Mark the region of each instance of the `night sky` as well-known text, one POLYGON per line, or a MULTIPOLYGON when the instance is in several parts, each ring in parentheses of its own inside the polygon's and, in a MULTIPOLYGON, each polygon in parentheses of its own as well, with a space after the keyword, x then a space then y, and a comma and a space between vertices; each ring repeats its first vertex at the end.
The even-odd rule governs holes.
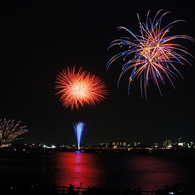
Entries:
MULTIPOLYGON (((121 25, 132 30, 135 34, 139 34, 137 15, 138 12, 143 22, 149 9, 153 17, 159 9, 173 12, 165 16, 163 21, 165 25, 175 20, 182 19, 187 21, 178 23, 171 29, 172 35, 179 34, 184 34, 195 37, 194 8, 192 1, 183 1, 127 0, 114 1, 100 0, 28 0, 24 1, 20 0, 0 0, 0 43, 1 49, 0 68, 1 101, 0 108, 0 118, 21 120, 23 125, 27 125, 28 133, 24 134, 23 143, 72 144, 76 143, 74 131, 72 123, 81 121, 85 123, 83 138, 84 144, 97 144, 101 142, 126 141, 131 144, 135 141, 143 143, 150 141, 161 142, 168 139, 175 141, 181 136, 185 142, 195 141, 195 81, 194 77, 195 67, 187 64, 183 66, 179 65, 177 67, 185 79, 178 77, 174 82, 176 89, 173 89, 169 82, 161 86, 163 97, 159 94, 158 89, 152 85, 148 87, 148 101, 140 97, 139 82, 133 82, 130 96, 127 91, 128 81, 128 71, 122 78, 119 89, 116 82, 121 71, 122 59, 115 62, 106 72, 106 63, 113 55, 119 52, 119 48, 114 48, 107 51, 110 42, 117 38, 127 35, 125 31, 115 29, 121 25), (73 110, 63 107, 59 100, 60 96, 54 94, 58 91, 54 89, 57 74, 65 67, 74 65, 102 78, 106 84, 109 91, 109 95, 106 100, 94 106, 86 106, 78 110, 73 110)), ((195 55, 195 43, 185 40, 181 42, 191 54, 195 55)), ((187 56, 188 60, 195 65, 195 59, 187 56)))

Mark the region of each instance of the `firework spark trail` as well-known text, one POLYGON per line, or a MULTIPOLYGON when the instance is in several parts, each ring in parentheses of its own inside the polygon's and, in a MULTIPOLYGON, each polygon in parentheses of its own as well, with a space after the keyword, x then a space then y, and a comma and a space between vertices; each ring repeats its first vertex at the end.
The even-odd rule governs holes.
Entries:
POLYGON ((122 29, 127 31, 134 39, 132 42, 129 37, 122 37, 111 42, 109 49, 114 46, 119 46, 121 47, 126 46, 129 48, 125 51, 123 51, 113 56, 108 62, 106 66, 108 70, 112 63, 117 59, 122 57, 125 62, 122 67, 122 70, 118 80, 117 86, 119 86, 120 81, 122 76, 129 70, 132 70, 129 77, 128 92, 130 95, 130 87, 131 83, 136 79, 140 79, 140 86, 141 96, 147 98, 147 94, 146 90, 150 80, 157 86, 160 93, 162 95, 160 87, 160 83, 165 84, 165 79, 166 77, 174 88, 172 80, 179 76, 183 78, 181 74, 178 70, 175 65, 179 64, 183 65, 184 62, 191 65, 189 61, 185 57, 186 54, 194 58, 190 53, 186 51, 186 48, 179 44, 175 43, 175 39, 187 39, 191 41, 195 41, 195 39, 189 36, 185 35, 178 35, 170 36, 166 35, 170 32, 172 25, 183 20, 177 20, 170 23, 163 28, 161 26, 162 20, 165 15, 171 12, 166 12, 160 15, 161 9, 156 14, 153 20, 149 17, 150 11, 148 11, 145 24, 140 21, 139 13, 137 14, 139 25, 140 31, 140 35, 136 35, 131 31, 125 27, 119 26, 117 29, 121 30, 122 29), (132 56, 133 54, 133 58, 127 59, 132 56))
POLYGON ((80 145, 82 134, 85 124, 83 122, 79 122, 75 124, 73 124, 73 126, 75 131, 77 142, 78 150, 80 150, 80 145))
POLYGON ((28 132, 28 129, 27 131, 26 126, 20 126, 20 123, 23 121, 18 121, 16 124, 14 120, 12 120, 0 119, 0 147, 8 146, 9 145, 15 141, 16 141, 23 138, 19 138, 19 136, 27 132, 28 132))
POLYGON ((70 107, 73 111, 74 107, 78 109, 80 108, 78 107, 82 107, 85 105, 94 105, 99 102, 104 100, 108 93, 106 86, 102 80, 98 77, 86 71, 82 70, 82 68, 79 68, 78 72, 76 72, 75 67, 75 65, 73 68, 69 67, 66 68, 68 69, 63 69, 58 76, 57 76, 55 89, 60 89, 58 93, 55 94, 61 94, 61 95, 60 99, 64 107, 70 107))

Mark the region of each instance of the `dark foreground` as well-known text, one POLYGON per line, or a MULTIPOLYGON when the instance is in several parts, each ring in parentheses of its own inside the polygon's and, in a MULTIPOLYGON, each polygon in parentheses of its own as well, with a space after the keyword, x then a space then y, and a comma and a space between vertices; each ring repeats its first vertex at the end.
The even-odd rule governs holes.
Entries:
POLYGON ((62 186, 48 185, 38 184, 38 183, 34 185, 20 184, 0 184, 0 194, 5 195, 56 195, 60 194, 75 195, 195 195, 195 192, 183 192, 178 190, 170 189, 165 189, 153 191, 143 191, 142 192, 140 188, 135 189, 125 188, 121 190, 114 189, 90 187, 88 185, 88 188, 76 187, 70 184, 69 186, 62 186))

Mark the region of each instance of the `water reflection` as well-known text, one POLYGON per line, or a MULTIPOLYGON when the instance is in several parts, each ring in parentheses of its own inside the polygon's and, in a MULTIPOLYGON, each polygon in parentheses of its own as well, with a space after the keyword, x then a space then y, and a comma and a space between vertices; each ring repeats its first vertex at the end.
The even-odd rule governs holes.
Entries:
POLYGON ((179 183, 182 181, 181 177, 182 176, 176 173, 179 171, 177 165, 168 159, 165 160, 165 159, 161 157, 145 156, 140 156, 142 157, 138 157, 135 160, 136 163, 134 164, 135 174, 135 179, 142 189, 147 188, 151 190, 162 189, 164 189, 164 187, 169 185, 170 186, 176 184, 174 183, 179 183))
POLYGON ((102 173, 103 170, 100 169, 101 166, 98 165, 98 159, 93 157, 95 155, 99 155, 97 154, 93 154, 83 153, 79 151, 75 152, 58 152, 56 158, 57 159, 55 167, 57 167, 57 169, 55 172, 55 183, 62 186, 63 185, 67 186, 70 184, 72 184, 77 187, 78 186, 87 187, 88 185, 92 187, 97 186, 102 187, 102 185, 104 178, 103 174, 105 175, 106 175, 105 170, 104 171, 104 173, 102 173))
POLYGON ((50 179, 54 183, 61 186, 72 184, 76 187, 80 186, 85 187, 89 186, 102 187, 121 189, 128 187, 132 189, 140 187, 142 190, 147 191, 161 189, 168 185, 170 186, 180 182, 182 188, 192 191, 194 190, 193 179, 195 172, 195 160, 193 156, 186 160, 186 155, 181 157, 176 154, 174 155, 162 155, 122 153, 122 152, 117 153, 111 152, 106 153, 86 152, 56 152, 54 156, 53 170, 50 179))

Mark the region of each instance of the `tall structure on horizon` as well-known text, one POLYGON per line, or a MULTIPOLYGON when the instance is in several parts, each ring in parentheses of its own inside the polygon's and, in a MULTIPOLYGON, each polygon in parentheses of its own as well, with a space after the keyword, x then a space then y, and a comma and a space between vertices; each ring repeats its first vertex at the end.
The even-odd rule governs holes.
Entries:
POLYGON ((182 143, 182 137, 179 137, 178 139, 178 143, 182 143))
POLYGON ((170 140, 165 140, 163 143, 163 147, 168 148, 172 147, 172 141, 170 140))

